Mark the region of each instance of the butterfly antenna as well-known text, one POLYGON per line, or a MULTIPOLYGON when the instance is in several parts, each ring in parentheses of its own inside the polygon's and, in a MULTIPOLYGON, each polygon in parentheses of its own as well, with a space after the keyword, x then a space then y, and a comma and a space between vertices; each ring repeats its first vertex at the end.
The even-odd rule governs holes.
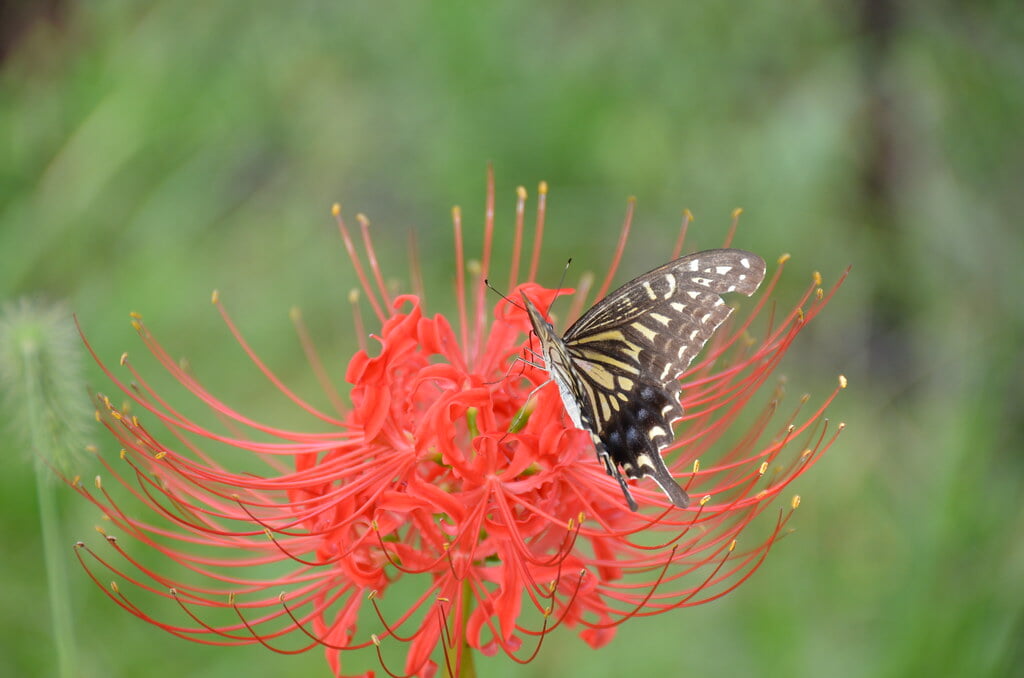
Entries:
POLYGON ((569 269, 572 262, 571 256, 567 261, 557 287, 556 293, 548 307, 545 311, 545 316, 550 316, 550 309, 557 297, 564 284, 569 269))
POLYGON ((499 295, 502 299, 506 301, 515 307, 525 312, 526 310, 521 303, 515 301, 504 294, 491 284, 488 279, 484 278, 484 283, 487 288, 499 295))

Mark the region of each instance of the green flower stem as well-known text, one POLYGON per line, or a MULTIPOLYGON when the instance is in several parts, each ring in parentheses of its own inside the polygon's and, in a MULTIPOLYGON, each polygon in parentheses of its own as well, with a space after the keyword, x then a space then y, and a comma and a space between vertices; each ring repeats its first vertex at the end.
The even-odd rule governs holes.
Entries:
POLYGON ((58 669, 56 675, 62 678, 73 678, 76 674, 77 658, 72 623, 72 614, 67 572, 65 565, 69 550, 64 548, 55 483, 50 475, 50 467, 39 460, 52 458, 52 448, 59 443, 52 435, 52 430, 47 424, 45 395, 39 344, 33 341, 23 341, 20 346, 25 390, 23 396, 24 415, 28 418, 29 441, 36 460, 34 464, 45 565, 47 575, 52 632, 58 669))
POLYGON ((468 643, 468 636, 466 632, 467 624, 469 616, 472 611, 472 591, 468 577, 463 584, 462 607, 462 621, 461 625, 462 637, 461 641, 463 645, 461 665, 458 678, 476 678, 473 649, 468 643))
POLYGON ((77 664, 76 649, 72 624, 72 613, 67 572, 65 565, 68 551, 64 546, 59 517, 56 488, 45 467, 37 465, 35 471, 43 546, 48 585, 52 632, 55 645, 59 677, 70 678, 76 675, 74 668, 77 664))

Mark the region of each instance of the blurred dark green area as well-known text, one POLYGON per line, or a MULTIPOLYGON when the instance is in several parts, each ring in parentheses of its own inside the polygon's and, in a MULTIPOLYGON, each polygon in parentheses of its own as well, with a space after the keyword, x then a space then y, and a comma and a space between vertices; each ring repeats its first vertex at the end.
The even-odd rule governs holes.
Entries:
MULTIPOLYGON (((298 305, 338 382, 356 343, 346 294, 357 283, 328 211, 339 200, 348 219, 367 213, 388 278, 407 280, 406 233, 418 236, 431 311, 452 311, 451 205, 463 206, 469 252, 479 252, 485 169, 492 162, 497 182, 497 258, 507 259, 516 186, 550 182, 548 226, 540 279, 555 285, 568 256, 576 270, 605 270, 630 194, 639 202, 620 280, 662 263, 686 207, 695 212, 691 247, 719 245, 736 205, 745 209, 735 243, 771 258, 792 253, 780 299, 794 298, 816 269, 830 282, 852 263, 852 276, 785 363, 791 389, 824 396, 842 371, 851 382, 831 412, 849 425, 839 443, 796 487, 805 499, 787 536, 749 583, 717 603, 626 623, 612 645, 594 652, 568 631, 548 637, 537 661, 521 668, 505 658, 481 659, 480 675, 1020 676, 1024 630, 1024 389, 1021 216, 1024 212, 1024 12, 1017 2, 956 2, 616 3, 507 2, 468 4, 118 2, 96 1, 0 4, 0 300, 30 296, 68 300, 103 360, 144 353, 126 314, 139 310, 173 356, 187 356, 206 384, 239 410, 282 426, 298 419, 244 357, 207 300, 217 287, 249 341, 285 382, 316 402, 318 389, 291 329, 287 311, 298 305)), ((81 676, 328 675, 320 651, 284 658, 260 648, 217 649, 178 640, 123 613, 72 566, 81 676)), ((12 437, 4 437, 0 503, 5 547, 0 563, 0 675, 43 676, 54 672, 31 463, 12 437)), ((68 491, 63 504, 67 541, 95 539, 96 511, 68 491)), ((110 391, 103 375, 90 364, 90 386, 110 391)), ((94 442, 115 455, 115 443, 94 428, 94 442)))

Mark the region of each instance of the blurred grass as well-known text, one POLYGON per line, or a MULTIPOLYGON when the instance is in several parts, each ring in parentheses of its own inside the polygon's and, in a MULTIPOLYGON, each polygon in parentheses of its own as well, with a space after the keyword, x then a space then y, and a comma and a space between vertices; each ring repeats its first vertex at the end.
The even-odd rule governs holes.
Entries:
MULTIPOLYGON (((173 354, 187 356, 207 383, 242 411, 285 421, 207 303, 210 290, 218 287, 252 345, 298 392, 317 393, 288 323, 287 309, 298 304, 338 375, 354 345, 345 293, 356 283, 327 211, 333 201, 370 216, 386 272, 405 278, 405 233, 415 230, 423 253, 430 309, 450 311, 450 205, 462 204, 467 225, 481 223, 485 163, 496 167, 499 227, 510 228, 515 185, 550 181, 551 195, 542 279, 556 281, 566 257, 597 271, 607 263, 629 194, 640 203, 623 277, 660 263, 686 206, 696 213, 693 246, 717 245, 736 204, 745 208, 737 244, 772 257, 791 251, 790 290, 819 268, 830 281, 849 263, 854 273, 787 367, 793 388, 825 392, 840 371, 852 382, 833 412, 850 424, 839 444, 796 488, 805 497, 795 527, 749 584, 713 605, 626 624, 612 646, 594 653, 568 632, 549 638, 536 663, 520 668, 501 658, 481 660, 485 676, 655 674, 801 676, 1006 676, 1020 669, 1024 562, 1022 361, 1024 244, 1018 222, 1024 207, 1024 18, 1013 2, 826 5, 800 0, 782 5, 559 3, 390 7, 370 3, 310 4, 301 9, 173 2, 68 4, 57 22, 25 26, 0 66, 0 300, 36 295, 69 300, 101 356, 113 361, 126 349, 142 357, 126 313, 140 310, 173 354)), ((72 582, 85 676, 326 675, 320 652, 284 659, 259 648, 223 650, 178 641, 120 612, 82 576, 72 582)), ((48 675, 53 672, 31 471, 4 437, 0 503, 6 547, 0 563, 0 675, 48 675)), ((64 504, 68 542, 89 536, 98 516, 69 493, 64 504)), ((103 376, 91 369, 91 384, 106 391, 103 376)), ((479 233, 467 226, 471 252, 479 233)))

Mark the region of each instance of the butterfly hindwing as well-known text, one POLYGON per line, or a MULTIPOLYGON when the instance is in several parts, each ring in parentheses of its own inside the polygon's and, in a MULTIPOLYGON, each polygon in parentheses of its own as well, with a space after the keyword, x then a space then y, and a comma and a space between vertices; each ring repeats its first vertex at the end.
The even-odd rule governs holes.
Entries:
POLYGON ((674 505, 685 508, 689 498, 672 477, 660 454, 673 441, 672 423, 682 416, 679 377, 731 311, 719 295, 734 291, 752 295, 763 279, 766 267, 759 256, 741 250, 721 249, 691 254, 668 263, 629 282, 600 300, 560 337, 529 302, 531 320, 540 339, 546 364, 577 427, 588 429, 607 472, 617 479, 632 510, 637 508, 619 469, 631 478, 653 477, 674 505))

